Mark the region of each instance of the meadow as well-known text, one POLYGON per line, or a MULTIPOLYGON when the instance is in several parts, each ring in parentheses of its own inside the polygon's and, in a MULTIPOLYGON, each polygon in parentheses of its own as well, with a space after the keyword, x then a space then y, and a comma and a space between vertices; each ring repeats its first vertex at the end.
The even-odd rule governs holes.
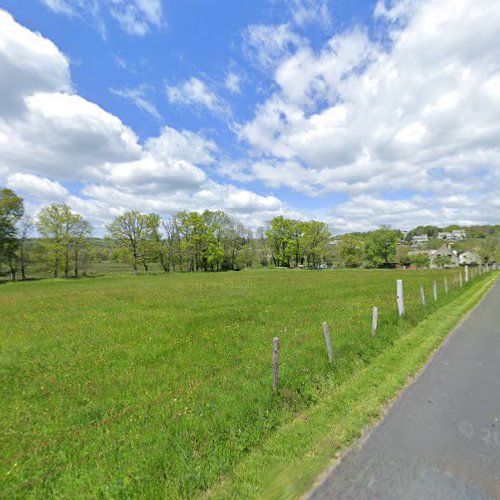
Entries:
POLYGON ((374 362, 410 329, 444 305, 460 300, 460 296, 488 277, 481 276, 462 288, 453 285, 457 270, 326 270, 322 271, 250 270, 238 272, 105 277, 6 284, 0 286, 0 371, 2 406, 0 410, 0 492, 4 498, 31 497, 193 498, 212 495, 225 497, 225 487, 238 465, 267 442, 275 433, 309 409, 320 403, 326 387, 338 387, 355 379, 364 368, 374 362), (280 337, 280 390, 275 394, 272 389, 272 339, 280 337), (404 279, 406 313, 404 319, 397 318, 395 295, 396 279, 404 279), (334 352, 334 365, 328 364, 321 322, 329 322, 334 352), (371 337, 371 307, 379 306, 378 335, 371 337), (438 281, 439 299, 435 304, 430 293, 433 279, 438 281), (421 306, 418 287, 425 285, 428 306, 421 306), (445 298, 443 278, 448 277, 450 292, 445 298))

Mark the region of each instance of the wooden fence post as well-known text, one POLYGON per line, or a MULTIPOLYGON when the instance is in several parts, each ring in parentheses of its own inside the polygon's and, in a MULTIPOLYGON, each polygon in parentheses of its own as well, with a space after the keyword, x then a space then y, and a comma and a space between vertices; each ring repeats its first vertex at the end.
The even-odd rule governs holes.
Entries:
POLYGON ((404 315, 404 297, 403 284, 403 280, 397 280, 397 303, 399 317, 404 315))
POLYGON ((444 286, 445 294, 447 297, 448 293, 448 283, 447 278, 444 278, 444 286))
POLYGON ((333 358, 329 328, 328 324, 329 323, 325 322, 323 324, 323 328, 326 346, 329 363, 332 364, 333 358))
POLYGON ((424 288, 421 284, 420 289, 420 296, 422 305, 425 306, 425 297, 424 288))
POLYGON ((276 392, 278 389, 278 378, 279 356, 279 338, 275 337, 273 341, 273 390, 276 392))
POLYGON ((378 308, 374 306, 373 308, 372 319, 372 336, 374 336, 376 335, 378 320, 378 308))
POLYGON ((433 282, 433 295, 434 301, 437 301, 437 284, 435 280, 433 282))

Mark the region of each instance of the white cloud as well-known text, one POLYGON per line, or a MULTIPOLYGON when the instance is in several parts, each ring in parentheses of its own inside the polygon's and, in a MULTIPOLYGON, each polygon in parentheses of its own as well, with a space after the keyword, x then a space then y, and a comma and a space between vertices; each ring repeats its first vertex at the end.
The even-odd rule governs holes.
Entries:
MULTIPOLYGON (((261 195, 230 185, 223 185, 211 179, 201 166, 213 164, 220 153, 217 145, 202 134, 165 127, 157 137, 150 137, 141 145, 133 131, 122 123, 120 119, 93 103, 73 93, 67 59, 50 41, 18 25, 6 12, 0 11, 0 74, 16 75, 17 90, 6 87, 0 111, 0 180, 25 196, 28 209, 37 211, 43 202, 66 201, 78 212, 89 218, 99 232, 103 232, 105 224, 114 216, 127 209, 154 211, 164 215, 183 209, 224 209, 253 226, 288 210, 281 200, 271 195, 261 195), (79 182, 71 193, 60 183, 61 179, 79 182), (13 115, 11 110, 17 107, 18 112, 13 115)), ((215 109, 220 103, 199 92, 196 84, 189 98, 215 109)))
POLYGON ((98 106, 76 95, 53 93, 37 93, 25 97, 26 113, 18 119, 0 122, 0 164, 13 168, 46 175, 85 180, 94 177, 101 166, 107 162, 122 162, 140 158, 141 148, 134 133, 115 116, 108 113, 98 106))
POLYGON ((293 22, 299 26, 303 26, 312 23, 318 23, 325 29, 329 29, 332 24, 331 14, 326 0, 291 0, 290 5, 293 22))
POLYGON ((142 36, 150 32, 152 28, 158 28, 162 25, 163 19, 163 13, 161 0, 41 0, 49 9, 56 13, 73 17, 77 16, 85 19, 89 18, 104 37, 106 33, 106 29, 103 18, 103 11, 106 9, 110 16, 115 19, 123 30, 132 35, 142 36))
POLYGON ((157 28, 161 26, 163 16, 161 0, 112 0, 109 8, 112 16, 118 21, 121 26, 127 33, 141 36, 147 34, 153 26, 157 28))
POLYGON ((161 121, 161 116, 157 109, 155 105, 146 98, 146 90, 145 86, 140 86, 136 88, 112 89, 110 90, 112 94, 119 96, 132 102, 136 106, 152 116, 154 118, 161 121))
POLYGON ((279 25, 251 25, 243 32, 244 50, 249 60, 256 63, 266 70, 271 71, 276 68, 279 63, 299 47, 306 43, 299 35, 292 31, 291 27, 287 24, 279 25))
POLYGON ((217 146, 213 141, 206 139, 202 136, 186 130, 178 131, 170 127, 164 127, 158 137, 150 138, 146 141, 145 149, 151 153, 156 158, 163 160, 167 160, 171 158, 181 158, 194 164, 209 164, 214 162, 214 155, 218 150, 217 146))
POLYGON ((408 230, 419 225, 431 225, 444 226, 453 224, 468 225, 490 223, 497 224, 500 217, 500 206, 496 200, 484 195, 474 196, 455 195, 443 196, 438 201, 432 196, 419 195, 406 199, 388 199, 364 194, 355 196, 346 202, 338 205, 326 215, 329 222, 337 231, 363 231, 375 229, 382 224, 389 224, 394 227, 408 230))
MULTIPOLYGON (((263 155, 266 165, 253 169, 253 176, 270 186, 285 185, 302 192, 321 194, 340 192, 355 194, 366 192, 380 193, 403 190, 439 193, 488 190, 491 195, 498 194, 498 188, 487 181, 500 167, 498 144, 500 129, 497 112, 500 95, 497 89, 500 78, 500 4, 486 0, 431 0, 415 2, 406 0, 393 3, 388 9, 380 3, 375 13, 390 20, 387 28, 392 44, 385 48, 369 39, 366 33, 358 29, 333 36, 324 47, 316 51, 306 43, 291 43, 292 49, 280 56, 273 75, 277 90, 264 102, 257 107, 254 119, 242 125, 239 130, 240 137, 263 155), (292 165, 300 165, 301 182, 296 182, 285 175, 292 165)), ((288 30, 285 40, 296 40, 288 30)), ((283 42, 279 47, 291 45, 283 42)))
POLYGON ((1 70, 0 87, 0 116, 17 116, 25 111, 24 96, 36 91, 69 91, 71 87, 68 59, 62 54, 52 42, 18 24, 9 13, 0 10, 0 66, 1 70))
POLYGON ((241 93, 241 80, 240 76, 233 72, 231 72, 227 74, 225 82, 225 87, 232 93, 241 93))
POLYGON ((33 196, 39 199, 49 201, 51 202, 65 199, 70 193, 59 182, 48 180, 50 179, 29 174, 15 173, 8 177, 6 185, 20 194, 25 196, 26 195, 33 196))
POLYGON ((166 85, 166 91, 167 99, 172 104, 176 104, 188 106, 201 106, 216 114, 227 114, 228 111, 226 107, 215 93, 209 89, 205 83, 196 77, 191 78, 177 85, 166 85))

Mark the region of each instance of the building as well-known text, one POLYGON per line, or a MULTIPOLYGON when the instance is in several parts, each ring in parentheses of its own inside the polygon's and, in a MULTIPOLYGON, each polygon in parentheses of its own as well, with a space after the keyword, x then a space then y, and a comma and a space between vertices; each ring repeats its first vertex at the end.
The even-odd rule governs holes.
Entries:
POLYGON ((441 267, 440 259, 443 262, 447 260, 449 261, 442 267, 458 267, 460 263, 459 255, 457 251, 452 249, 446 244, 436 250, 432 250, 430 258, 431 262, 431 267, 441 267))
POLYGON ((450 232, 439 232, 438 235, 438 239, 443 240, 451 240, 452 238, 452 233, 450 232))
POLYGON ((459 255, 459 259, 460 265, 477 265, 481 264, 482 260, 479 254, 474 250, 466 250, 459 255))
POLYGON ((412 246, 421 246, 426 243, 428 242, 428 237, 425 233, 425 235, 417 235, 412 237, 412 246))
POLYGON ((466 234, 465 230, 454 230, 453 232, 452 230, 453 239, 456 240, 461 240, 466 238, 466 234))
POLYGON ((411 260, 413 260, 412 257, 421 254, 428 255, 429 259, 429 267, 432 268, 444 267, 448 268, 457 267, 460 265, 460 259, 457 251, 453 250, 446 244, 438 249, 430 250, 413 250, 407 253, 411 260))
POLYGON ((465 230, 453 230, 455 231, 447 232, 439 232, 438 235, 438 239, 453 241, 459 241, 465 238, 466 234, 465 230))

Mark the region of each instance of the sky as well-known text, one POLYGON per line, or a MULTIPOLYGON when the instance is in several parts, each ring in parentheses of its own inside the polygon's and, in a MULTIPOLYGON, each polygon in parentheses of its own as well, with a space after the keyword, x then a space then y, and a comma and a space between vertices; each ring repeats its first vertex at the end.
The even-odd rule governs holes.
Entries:
POLYGON ((25 198, 26 210, 34 215, 44 204, 65 202, 92 222, 98 235, 115 216, 131 209, 168 216, 180 210, 222 209, 253 229, 279 215, 327 221, 334 233, 373 229, 384 223, 406 230, 421 224, 500 224, 500 3, 495 0, 22 0, 0 0, 0 186, 7 186, 25 198))

